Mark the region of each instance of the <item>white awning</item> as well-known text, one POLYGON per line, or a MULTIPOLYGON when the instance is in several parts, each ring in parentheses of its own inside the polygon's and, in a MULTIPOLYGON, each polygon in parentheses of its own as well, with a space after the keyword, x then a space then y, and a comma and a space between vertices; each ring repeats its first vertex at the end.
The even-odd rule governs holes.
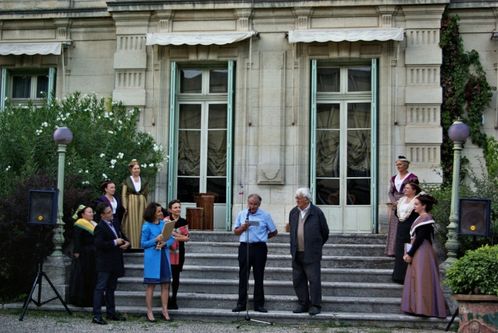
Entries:
POLYGON ((12 42, 6 43, 0 42, 0 55, 33 55, 37 54, 42 55, 46 55, 50 54, 59 55, 61 54, 62 46, 61 42, 32 43, 18 42, 12 42))
POLYGON ((230 31, 226 32, 178 32, 156 33, 148 33, 146 36, 146 45, 214 45, 223 45, 238 42, 246 39, 256 34, 254 31, 242 32, 235 32, 230 31))
POLYGON ((289 43, 296 43, 301 42, 305 43, 316 42, 337 42, 348 41, 352 42, 359 41, 387 41, 389 40, 402 41, 404 37, 404 30, 401 28, 352 28, 350 29, 339 29, 317 30, 294 30, 288 32, 288 37, 289 43))

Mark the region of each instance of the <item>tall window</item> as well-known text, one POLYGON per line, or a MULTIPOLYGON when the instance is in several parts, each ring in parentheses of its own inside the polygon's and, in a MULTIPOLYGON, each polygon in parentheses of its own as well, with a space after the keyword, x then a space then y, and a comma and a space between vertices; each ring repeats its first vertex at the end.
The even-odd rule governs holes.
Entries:
POLYGON ((194 196, 198 193, 209 192, 215 194, 215 202, 226 203, 228 118, 227 102, 228 84, 228 68, 179 68, 178 115, 177 182, 177 195, 180 200, 186 202, 194 202, 194 196))
POLYGON ((371 141, 372 137, 371 124, 371 67, 362 65, 356 66, 319 66, 316 71, 316 83, 315 130, 314 134, 315 148, 313 152, 316 163, 314 183, 315 187, 316 203, 322 205, 342 206, 355 205, 371 205, 371 141))

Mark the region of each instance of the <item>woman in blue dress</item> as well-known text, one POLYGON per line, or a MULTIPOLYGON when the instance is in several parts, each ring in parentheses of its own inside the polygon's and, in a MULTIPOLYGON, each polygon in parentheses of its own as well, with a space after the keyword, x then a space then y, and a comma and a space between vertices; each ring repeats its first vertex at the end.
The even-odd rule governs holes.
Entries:
POLYGON ((152 309, 152 300, 155 287, 158 283, 161 285, 162 318, 167 321, 171 321, 168 311, 168 307, 169 287, 172 275, 169 257, 169 248, 174 242, 173 235, 167 239, 163 239, 162 230, 165 223, 161 205, 154 202, 148 205, 145 210, 143 216, 145 221, 142 227, 141 240, 141 246, 144 250, 144 284, 146 284, 146 302, 147 312, 146 317, 148 321, 156 322, 152 309))

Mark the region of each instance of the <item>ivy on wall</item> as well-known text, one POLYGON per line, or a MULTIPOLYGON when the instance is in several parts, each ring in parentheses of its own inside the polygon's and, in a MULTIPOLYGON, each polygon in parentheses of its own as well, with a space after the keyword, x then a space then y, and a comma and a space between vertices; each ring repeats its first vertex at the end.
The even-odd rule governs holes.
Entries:
POLYGON ((453 150, 453 144, 448 136, 448 129, 455 120, 459 118, 469 126, 472 143, 483 149, 485 160, 489 160, 486 156, 490 154, 488 140, 486 135, 482 130, 482 116, 492 98, 491 88, 486 79, 485 73, 480 62, 478 52, 474 50, 468 52, 464 50, 462 39, 459 32, 458 16, 450 16, 446 13, 442 17, 440 44, 443 54, 443 63, 441 67, 441 85, 443 89, 443 102, 441 108, 441 123, 443 130, 443 142, 441 148, 441 163, 444 183, 450 183, 452 174, 453 150))

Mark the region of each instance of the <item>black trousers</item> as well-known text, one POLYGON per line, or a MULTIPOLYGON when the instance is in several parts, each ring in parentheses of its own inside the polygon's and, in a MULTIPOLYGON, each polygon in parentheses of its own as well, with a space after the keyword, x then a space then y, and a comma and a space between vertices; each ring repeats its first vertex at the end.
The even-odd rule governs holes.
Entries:
POLYGON ((239 295, 237 305, 246 306, 248 285, 248 272, 253 268, 254 286, 254 308, 263 307, 265 302, 264 295, 264 287, 263 283, 264 277, 264 271, 267 259, 267 246, 265 242, 251 243, 249 245, 249 261, 247 261, 247 243, 241 242, 239 246, 238 256, 239 264, 239 295))
POLYGON ((304 252, 297 252, 295 257, 292 261, 292 266, 293 284, 298 301, 299 304, 305 307, 314 306, 321 307, 321 262, 318 260, 311 263, 304 263, 304 252))
POLYGON ((172 288, 172 292, 171 301, 176 303, 176 300, 179 287, 180 283, 180 275, 181 269, 180 265, 171 265, 172 275, 172 285, 171 283, 172 288))
POLYGON ((102 302, 105 292, 106 312, 109 317, 116 313, 115 308, 115 298, 114 296, 117 285, 118 276, 116 274, 109 272, 97 272, 97 281, 94 293, 93 302, 93 316, 100 318, 102 317, 102 302))

